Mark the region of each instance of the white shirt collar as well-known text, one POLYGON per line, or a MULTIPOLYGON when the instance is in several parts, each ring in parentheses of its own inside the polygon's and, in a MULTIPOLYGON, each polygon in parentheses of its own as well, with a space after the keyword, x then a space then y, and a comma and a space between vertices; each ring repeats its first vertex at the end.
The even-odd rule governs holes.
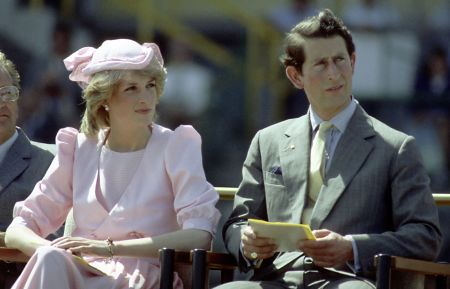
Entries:
MULTIPOLYGON (((356 109, 356 104, 357 106, 358 102, 352 95, 352 97, 351 101, 348 106, 336 115, 330 120, 334 127, 338 129, 340 133, 344 132, 352 116, 356 109)), ((309 112, 312 129, 314 131, 316 130, 317 126, 319 126, 323 121, 314 111, 310 105, 309 107, 309 112)))
POLYGON ((0 164, 1 164, 6 156, 7 153, 11 147, 18 137, 18 135, 17 128, 13 134, 7 141, 0 145, 0 164))

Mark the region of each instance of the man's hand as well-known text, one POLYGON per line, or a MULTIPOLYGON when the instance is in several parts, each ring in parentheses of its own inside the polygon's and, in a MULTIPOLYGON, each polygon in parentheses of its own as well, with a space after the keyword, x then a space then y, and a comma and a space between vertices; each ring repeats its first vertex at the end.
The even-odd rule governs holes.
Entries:
POLYGON ((337 233, 324 229, 320 230, 314 230, 313 233, 317 240, 310 240, 300 241, 298 245, 300 250, 304 252, 308 256, 312 257, 316 266, 327 267, 336 267, 354 259, 353 258, 353 253, 352 242, 337 233))
POLYGON ((258 259, 264 259, 272 257, 276 251, 277 247, 273 239, 259 237, 255 234, 250 226, 245 226, 242 230, 242 238, 241 236, 243 253, 245 257, 251 260, 258 259))

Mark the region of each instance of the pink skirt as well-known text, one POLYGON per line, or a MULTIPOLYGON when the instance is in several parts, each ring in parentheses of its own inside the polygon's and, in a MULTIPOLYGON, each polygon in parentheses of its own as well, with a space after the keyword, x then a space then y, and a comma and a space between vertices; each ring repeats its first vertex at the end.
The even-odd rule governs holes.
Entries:
MULTIPOLYGON (((45 246, 37 249, 35 253, 28 262, 23 271, 11 289, 46 289, 50 288, 67 289, 126 289, 130 288, 137 289, 159 289, 159 274, 160 270, 158 266, 144 259, 136 258, 123 258, 123 263, 121 258, 110 261, 104 259, 90 262, 91 265, 99 269, 99 271, 85 263, 77 260, 69 253, 64 250, 49 246, 45 246)), ((182 289, 183 285, 176 272, 174 275, 174 288, 182 289)))

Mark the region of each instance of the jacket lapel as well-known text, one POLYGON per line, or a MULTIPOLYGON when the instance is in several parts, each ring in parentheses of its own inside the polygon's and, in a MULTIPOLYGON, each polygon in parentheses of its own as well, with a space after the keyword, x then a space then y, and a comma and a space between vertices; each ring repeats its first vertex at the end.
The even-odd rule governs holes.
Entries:
POLYGON ((291 210, 285 210, 291 213, 290 220, 285 221, 300 222, 301 214, 305 205, 305 200, 307 192, 307 181, 309 162, 310 130, 309 116, 305 115, 296 120, 285 132, 285 138, 280 143, 279 153, 280 157, 280 162, 282 169, 283 178, 289 198, 289 202, 291 205, 291 210))
POLYGON ((319 228, 327 217, 342 194, 352 179, 357 173, 372 150, 373 146, 367 139, 375 134, 369 118, 363 109, 358 106, 344 133, 338 143, 328 172, 325 178, 325 182, 320 193, 315 207, 312 214, 311 223, 311 227, 315 229, 319 228))
POLYGON ((29 166, 29 160, 31 156, 31 147, 29 141, 22 131, 18 128, 18 137, 9 150, 6 155, 0 167, 0 191, 7 186, 29 166))

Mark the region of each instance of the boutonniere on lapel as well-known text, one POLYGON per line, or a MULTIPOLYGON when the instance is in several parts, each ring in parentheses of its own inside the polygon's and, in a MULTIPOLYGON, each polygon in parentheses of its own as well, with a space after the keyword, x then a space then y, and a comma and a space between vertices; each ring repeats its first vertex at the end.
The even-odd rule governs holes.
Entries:
POLYGON ((278 175, 282 175, 282 170, 280 166, 273 166, 269 171, 270 173, 278 175))
POLYGON ((285 149, 285 151, 290 151, 295 149, 295 145, 293 144, 289 144, 285 149))

